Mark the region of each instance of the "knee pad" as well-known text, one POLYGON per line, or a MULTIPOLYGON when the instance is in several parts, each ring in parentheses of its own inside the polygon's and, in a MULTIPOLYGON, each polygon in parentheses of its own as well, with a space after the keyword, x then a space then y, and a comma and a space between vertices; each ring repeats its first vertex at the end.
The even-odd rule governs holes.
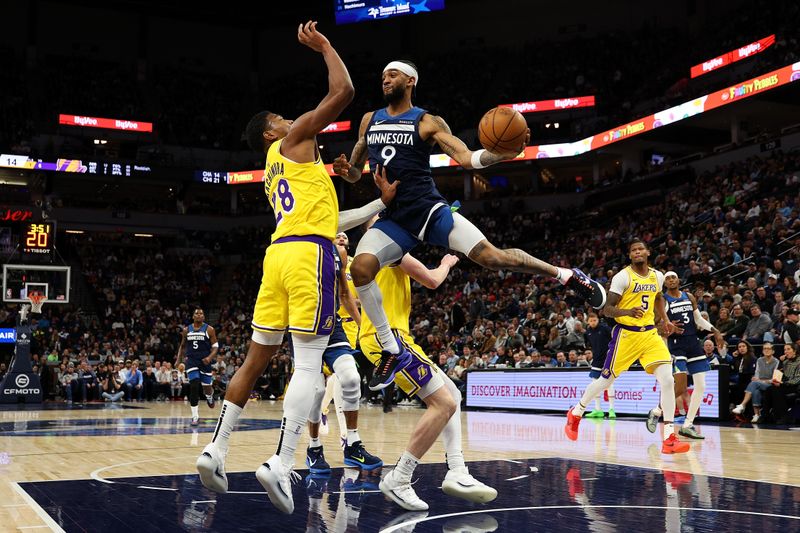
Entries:
POLYGON ((354 411, 358 409, 361 392, 360 387, 361 383, 360 376, 353 357, 346 355, 338 358, 334 363, 334 372, 340 384, 342 393, 342 409, 345 411, 354 411))

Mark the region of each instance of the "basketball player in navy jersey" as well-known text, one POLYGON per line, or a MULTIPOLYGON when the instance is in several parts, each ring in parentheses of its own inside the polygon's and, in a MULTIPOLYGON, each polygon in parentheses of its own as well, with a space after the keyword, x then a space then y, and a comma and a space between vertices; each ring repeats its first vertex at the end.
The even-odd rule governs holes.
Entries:
POLYGON ((391 61, 383 70, 382 78, 383 96, 388 107, 364 114, 359 129, 359 138, 348 161, 343 153, 333 164, 335 172, 350 183, 360 179, 365 162, 369 159, 370 169, 385 168, 390 182, 400 181, 394 202, 387 208, 382 217, 360 240, 351 268, 351 273, 363 311, 376 327, 382 349, 381 357, 370 385, 371 390, 379 390, 389 385, 396 374, 412 361, 411 354, 400 345, 392 333, 382 305, 382 295, 374 279, 382 267, 397 262, 420 242, 436 244, 465 254, 476 263, 493 270, 506 269, 519 272, 552 277, 584 297, 597 309, 605 304, 605 290, 579 270, 557 267, 535 258, 519 249, 498 249, 487 240, 480 230, 453 209, 436 188, 431 171, 429 159, 434 143, 466 169, 480 169, 499 162, 515 158, 523 150, 530 138, 530 131, 514 152, 494 153, 486 150, 470 151, 460 138, 455 137, 443 119, 412 105, 411 98, 420 78, 415 65, 407 61, 391 61))
MULTIPOLYGON (((664 285, 666 289, 665 294, 667 318, 678 329, 667 338, 667 345, 673 358, 676 402, 682 397, 688 388, 687 373, 692 376, 694 387, 685 421, 679 431, 680 435, 695 439, 704 439, 702 435, 697 432, 693 424, 705 391, 705 375, 710 369, 710 363, 697 336, 698 329, 712 332, 715 336, 718 346, 724 342, 721 333, 700 314, 694 296, 680 290, 680 280, 675 272, 670 271, 665 274, 664 285)), ((651 433, 655 431, 662 410, 657 406, 648 413, 647 428, 651 433)))
POLYGON ((199 422, 199 402, 201 386, 205 395, 207 404, 211 409, 215 406, 212 383, 213 380, 211 362, 215 360, 219 347, 216 333, 213 327, 205 323, 204 311, 200 308, 195 308, 193 315, 193 323, 183 329, 181 341, 176 358, 175 366, 179 364, 181 356, 185 355, 186 374, 189 380, 189 397, 192 415, 191 426, 197 426, 199 422))

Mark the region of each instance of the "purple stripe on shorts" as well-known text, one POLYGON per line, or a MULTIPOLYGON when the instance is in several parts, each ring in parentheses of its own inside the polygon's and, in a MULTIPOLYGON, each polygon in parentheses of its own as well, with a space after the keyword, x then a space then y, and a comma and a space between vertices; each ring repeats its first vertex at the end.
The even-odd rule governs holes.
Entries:
POLYGON ((271 243, 273 244, 277 244, 289 242, 308 242, 320 245, 321 246, 330 248, 333 242, 332 240, 321 236, 315 235, 307 235, 305 236, 287 236, 279 238, 271 243))
POLYGON ((331 241, 325 241, 320 247, 321 257, 320 259, 322 263, 319 272, 320 279, 318 280, 321 291, 320 298, 320 304, 316 334, 321 335, 330 335, 334 328, 336 322, 335 318, 336 314, 336 267, 334 255, 334 246, 331 241))
MULTIPOLYGON (((619 341, 620 333, 623 330, 617 324, 612 330, 612 335, 611 340, 609 344, 608 352, 605 359, 603 370, 611 370, 615 356, 615 352, 619 341)), ((607 373, 603 373, 604 377, 607 373)))

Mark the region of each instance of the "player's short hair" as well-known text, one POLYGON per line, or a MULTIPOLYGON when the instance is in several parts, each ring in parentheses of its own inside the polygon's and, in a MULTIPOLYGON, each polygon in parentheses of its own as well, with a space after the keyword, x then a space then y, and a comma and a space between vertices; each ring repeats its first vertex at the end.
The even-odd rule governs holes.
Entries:
POLYGON ((645 248, 649 248, 646 242, 642 239, 638 237, 634 237, 629 241, 628 245, 628 249, 632 248, 633 245, 639 243, 644 244, 645 248))
POLYGON ((254 151, 261 153, 264 153, 264 141, 263 134, 267 128, 267 117, 273 113, 270 111, 264 110, 253 115, 246 126, 245 135, 248 146, 254 151))

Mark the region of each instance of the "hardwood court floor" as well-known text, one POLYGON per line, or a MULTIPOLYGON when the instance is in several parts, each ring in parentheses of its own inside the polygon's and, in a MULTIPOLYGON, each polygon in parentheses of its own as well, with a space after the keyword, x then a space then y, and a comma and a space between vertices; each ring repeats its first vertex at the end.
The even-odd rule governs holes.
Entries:
MULTIPOLYGON (((564 416, 480 411, 462 413, 463 450, 473 475, 499 489, 501 497, 486 506, 464 503, 458 506, 438 490, 444 471, 444 449, 438 441, 423 460, 417 492, 431 504, 430 516, 409 516, 377 492, 377 481, 343 466, 335 417, 323 442, 334 473, 330 479, 317 480, 303 472, 306 437, 300 441, 295 466, 306 479, 295 489, 296 513, 289 518, 274 511, 252 473, 273 452, 278 440, 281 402, 251 402, 242 414, 241 427, 233 436, 226 466, 232 490, 251 495, 235 502, 218 498, 198 485, 193 462, 210 438, 218 414, 201 404, 202 427, 190 429, 186 403, 136 403, 123 405, 0 411, 0 531, 64 530, 68 531, 127 530, 139 531, 305 531, 313 521, 319 531, 454 531, 535 530, 527 513, 554 508, 563 509, 561 521, 547 527, 585 531, 593 521, 614 529, 631 520, 620 508, 642 507, 643 530, 660 531, 691 524, 695 531, 753 529, 767 526, 800 531, 800 512, 800 431, 698 424, 707 439, 693 442, 691 453, 672 457, 660 454, 660 436, 647 433, 642 418, 582 422, 577 443, 563 436, 564 416), (736 508, 743 492, 757 495, 764 491, 769 495, 748 507, 736 508), (136 524, 134 516, 155 514, 162 505, 168 508, 159 520, 136 524), (120 517, 122 528, 101 520, 104 515, 120 517), (143 507, 128 509, 119 516, 123 499, 143 507), (346 507, 345 495, 359 494, 360 501, 346 507), (336 525, 337 513, 350 521, 336 525), (779 522, 752 523, 754 519, 779 522)), ((389 468, 397 460, 421 411, 414 407, 400 407, 385 415, 378 406, 363 406, 359 431, 369 451, 381 457, 389 468)), ((543 527, 556 514, 547 514, 548 519, 536 518, 543 527)))

